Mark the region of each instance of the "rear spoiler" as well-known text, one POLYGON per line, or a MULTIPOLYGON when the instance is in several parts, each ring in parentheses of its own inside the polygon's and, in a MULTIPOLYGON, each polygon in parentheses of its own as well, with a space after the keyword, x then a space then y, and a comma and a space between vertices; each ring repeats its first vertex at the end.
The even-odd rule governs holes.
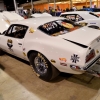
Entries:
POLYGON ((3 11, 5 12, 2 12, 2 16, 7 23, 9 24, 14 21, 23 20, 24 18, 19 15, 18 14, 13 12, 13 13, 7 11, 3 11))
POLYGON ((19 15, 18 14, 13 12, 13 13, 6 11, 3 12, 1 12, 0 15, 0 33, 5 32, 3 31, 7 30, 11 23, 11 22, 21 20, 25 19, 19 15))

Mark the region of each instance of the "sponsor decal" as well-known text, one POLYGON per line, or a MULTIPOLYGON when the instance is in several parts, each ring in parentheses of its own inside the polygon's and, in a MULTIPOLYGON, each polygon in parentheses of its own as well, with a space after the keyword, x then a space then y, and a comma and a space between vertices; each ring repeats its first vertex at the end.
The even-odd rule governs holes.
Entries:
POLYGON ((68 66, 67 65, 66 63, 61 63, 60 61, 60 65, 64 66, 68 66))
POLYGON ((34 29, 32 28, 30 28, 29 31, 29 33, 34 33, 34 29))
POLYGON ((23 52, 23 55, 26 56, 26 54, 27 53, 23 52))
POLYGON ((69 28, 74 28, 74 26, 72 24, 64 22, 61 23, 64 27, 69 28))
POLYGON ((80 25, 85 26, 89 23, 84 22, 80 22, 82 23, 79 23, 80 25))
POLYGON ((11 49, 13 46, 13 41, 10 39, 8 39, 7 42, 7 46, 8 46, 11 51, 13 49, 11 49))
POLYGON ((97 55, 99 52, 99 50, 96 50, 97 55))
POLYGON ((77 56, 79 55, 73 54, 73 56, 71 56, 72 63, 76 63, 79 62, 79 58, 81 58, 77 56))
POLYGON ((38 56, 44 61, 46 67, 48 68, 48 65, 46 61, 43 56, 39 53, 38 52, 38 56))
POLYGON ((97 24, 95 23, 89 23, 92 24, 97 24))
POLYGON ((52 63, 56 63, 56 61, 52 59, 51 60, 52 63))
POLYGON ((10 21, 8 20, 4 20, 9 24, 10 24, 10 21))
POLYGON ((60 61, 66 62, 67 61, 66 58, 59 58, 60 61))

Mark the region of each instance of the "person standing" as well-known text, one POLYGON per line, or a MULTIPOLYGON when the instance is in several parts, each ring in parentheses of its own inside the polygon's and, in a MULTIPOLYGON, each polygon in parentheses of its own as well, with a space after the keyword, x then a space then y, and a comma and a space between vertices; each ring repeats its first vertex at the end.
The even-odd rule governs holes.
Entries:
POLYGON ((26 15, 28 19, 29 18, 31 17, 31 13, 30 9, 27 9, 26 15))
POLYGON ((72 8, 74 12, 75 11, 77 10, 75 6, 74 7, 74 4, 72 8))

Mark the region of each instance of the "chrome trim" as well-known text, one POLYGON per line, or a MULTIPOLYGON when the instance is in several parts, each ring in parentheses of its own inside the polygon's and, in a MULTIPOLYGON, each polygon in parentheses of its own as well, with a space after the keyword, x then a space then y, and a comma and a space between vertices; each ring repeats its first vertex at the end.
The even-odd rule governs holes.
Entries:
MULTIPOLYGON (((70 68, 73 70, 81 72, 85 72, 89 70, 88 69, 92 67, 100 58, 100 56, 95 59, 89 64, 85 67, 81 68, 81 67, 78 69, 77 69, 73 66, 77 66, 75 65, 70 65, 70 68)), ((79 67, 79 66, 78 65, 78 67, 79 67)))
POLYGON ((89 64, 84 68, 82 69, 86 70, 95 64, 100 58, 100 56, 95 59, 89 64))

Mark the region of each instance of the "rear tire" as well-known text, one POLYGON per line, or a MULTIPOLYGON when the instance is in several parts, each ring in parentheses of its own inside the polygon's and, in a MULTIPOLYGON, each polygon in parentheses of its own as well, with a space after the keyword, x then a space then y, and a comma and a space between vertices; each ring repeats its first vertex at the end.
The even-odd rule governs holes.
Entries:
POLYGON ((4 50, 3 52, 0 48, 0 56, 4 55, 4 50))
POLYGON ((35 72, 38 77, 45 81, 49 81, 53 79, 57 76, 58 76, 60 72, 52 65, 51 64, 46 58, 47 57, 45 57, 40 53, 31 53, 29 57, 30 63, 35 72))

